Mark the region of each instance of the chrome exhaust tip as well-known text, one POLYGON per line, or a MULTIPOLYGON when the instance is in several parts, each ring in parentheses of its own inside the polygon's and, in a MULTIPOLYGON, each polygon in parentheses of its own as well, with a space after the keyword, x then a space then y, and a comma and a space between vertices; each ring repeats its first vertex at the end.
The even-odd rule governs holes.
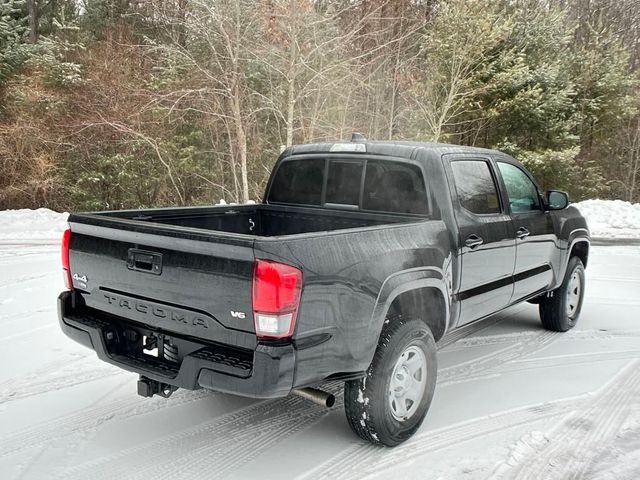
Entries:
POLYGON ((333 394, 320 390, 313 388, 304 388, 300 389, 295 389, 291 392, 296 395, 311 401, 317 404, 328 408, 332 407, 335 403, 335 397, 333 394))

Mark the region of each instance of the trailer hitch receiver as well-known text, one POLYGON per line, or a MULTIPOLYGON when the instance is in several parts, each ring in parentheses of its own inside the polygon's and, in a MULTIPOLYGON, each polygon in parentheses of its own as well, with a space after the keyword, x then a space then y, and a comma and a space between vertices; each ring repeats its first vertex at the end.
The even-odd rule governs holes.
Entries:
POLYGON ((140 396, 147 397, 151 397, 154 395, 158 395, 167 398, 171 396, 173 392, 177 391, 177 387, 164 383, 153 380, 143 376, 141 376, 137 384, 137 391, 140 396))

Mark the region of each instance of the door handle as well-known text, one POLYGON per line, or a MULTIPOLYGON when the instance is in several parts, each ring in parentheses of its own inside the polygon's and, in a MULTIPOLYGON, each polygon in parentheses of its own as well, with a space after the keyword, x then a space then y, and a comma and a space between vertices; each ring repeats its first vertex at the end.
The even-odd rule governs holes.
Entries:
POLYGON ((475 234, 471 234, 466 238, 465 243, 466 246, 472 249, 477 247, 482 244, 483 244, 483 239, 475 234))
POLYGON ((519 239, 523 239, 529 236, 530 234, 529 230, 524 227, 520 227, 517 231, 516 233, 516 237, 519 239))

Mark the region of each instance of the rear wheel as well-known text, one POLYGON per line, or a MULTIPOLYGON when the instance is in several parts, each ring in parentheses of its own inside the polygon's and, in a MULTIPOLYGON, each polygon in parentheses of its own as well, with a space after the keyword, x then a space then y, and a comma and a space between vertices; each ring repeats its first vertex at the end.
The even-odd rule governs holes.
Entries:
POLYGON ((584 267, 581 261, 578 257, 571 257, 567 267, 562 285, 548 295, 544 297, 540 303, 539 308, 540 315, 543 326, 548 330, 564 332, 574 327, 578 320, 582 305, 585 288, 585 274, 584 267))
POLYGON ((422 320, 394 316, 388 318, 380 338, 374 358, 364 378, 346 382, 344 395, 346 416, 353 431, 362 438, 370 442, 391 446, 395 446, 411 437, 418 429, 424 420, 434 394, 437 372, 436 347, 432 332, 422 320))

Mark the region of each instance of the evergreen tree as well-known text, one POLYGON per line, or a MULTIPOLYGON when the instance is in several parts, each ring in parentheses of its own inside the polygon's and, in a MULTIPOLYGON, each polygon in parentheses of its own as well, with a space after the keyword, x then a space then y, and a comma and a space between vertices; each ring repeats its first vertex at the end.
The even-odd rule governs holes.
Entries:
POLYGON ((25 0, 0 0, 0 88, 9 75, 19 67, 26 58, 28 53, 28 46, 26 42, 28 34, 28 16, 26 12, 26 4, 25 0))

